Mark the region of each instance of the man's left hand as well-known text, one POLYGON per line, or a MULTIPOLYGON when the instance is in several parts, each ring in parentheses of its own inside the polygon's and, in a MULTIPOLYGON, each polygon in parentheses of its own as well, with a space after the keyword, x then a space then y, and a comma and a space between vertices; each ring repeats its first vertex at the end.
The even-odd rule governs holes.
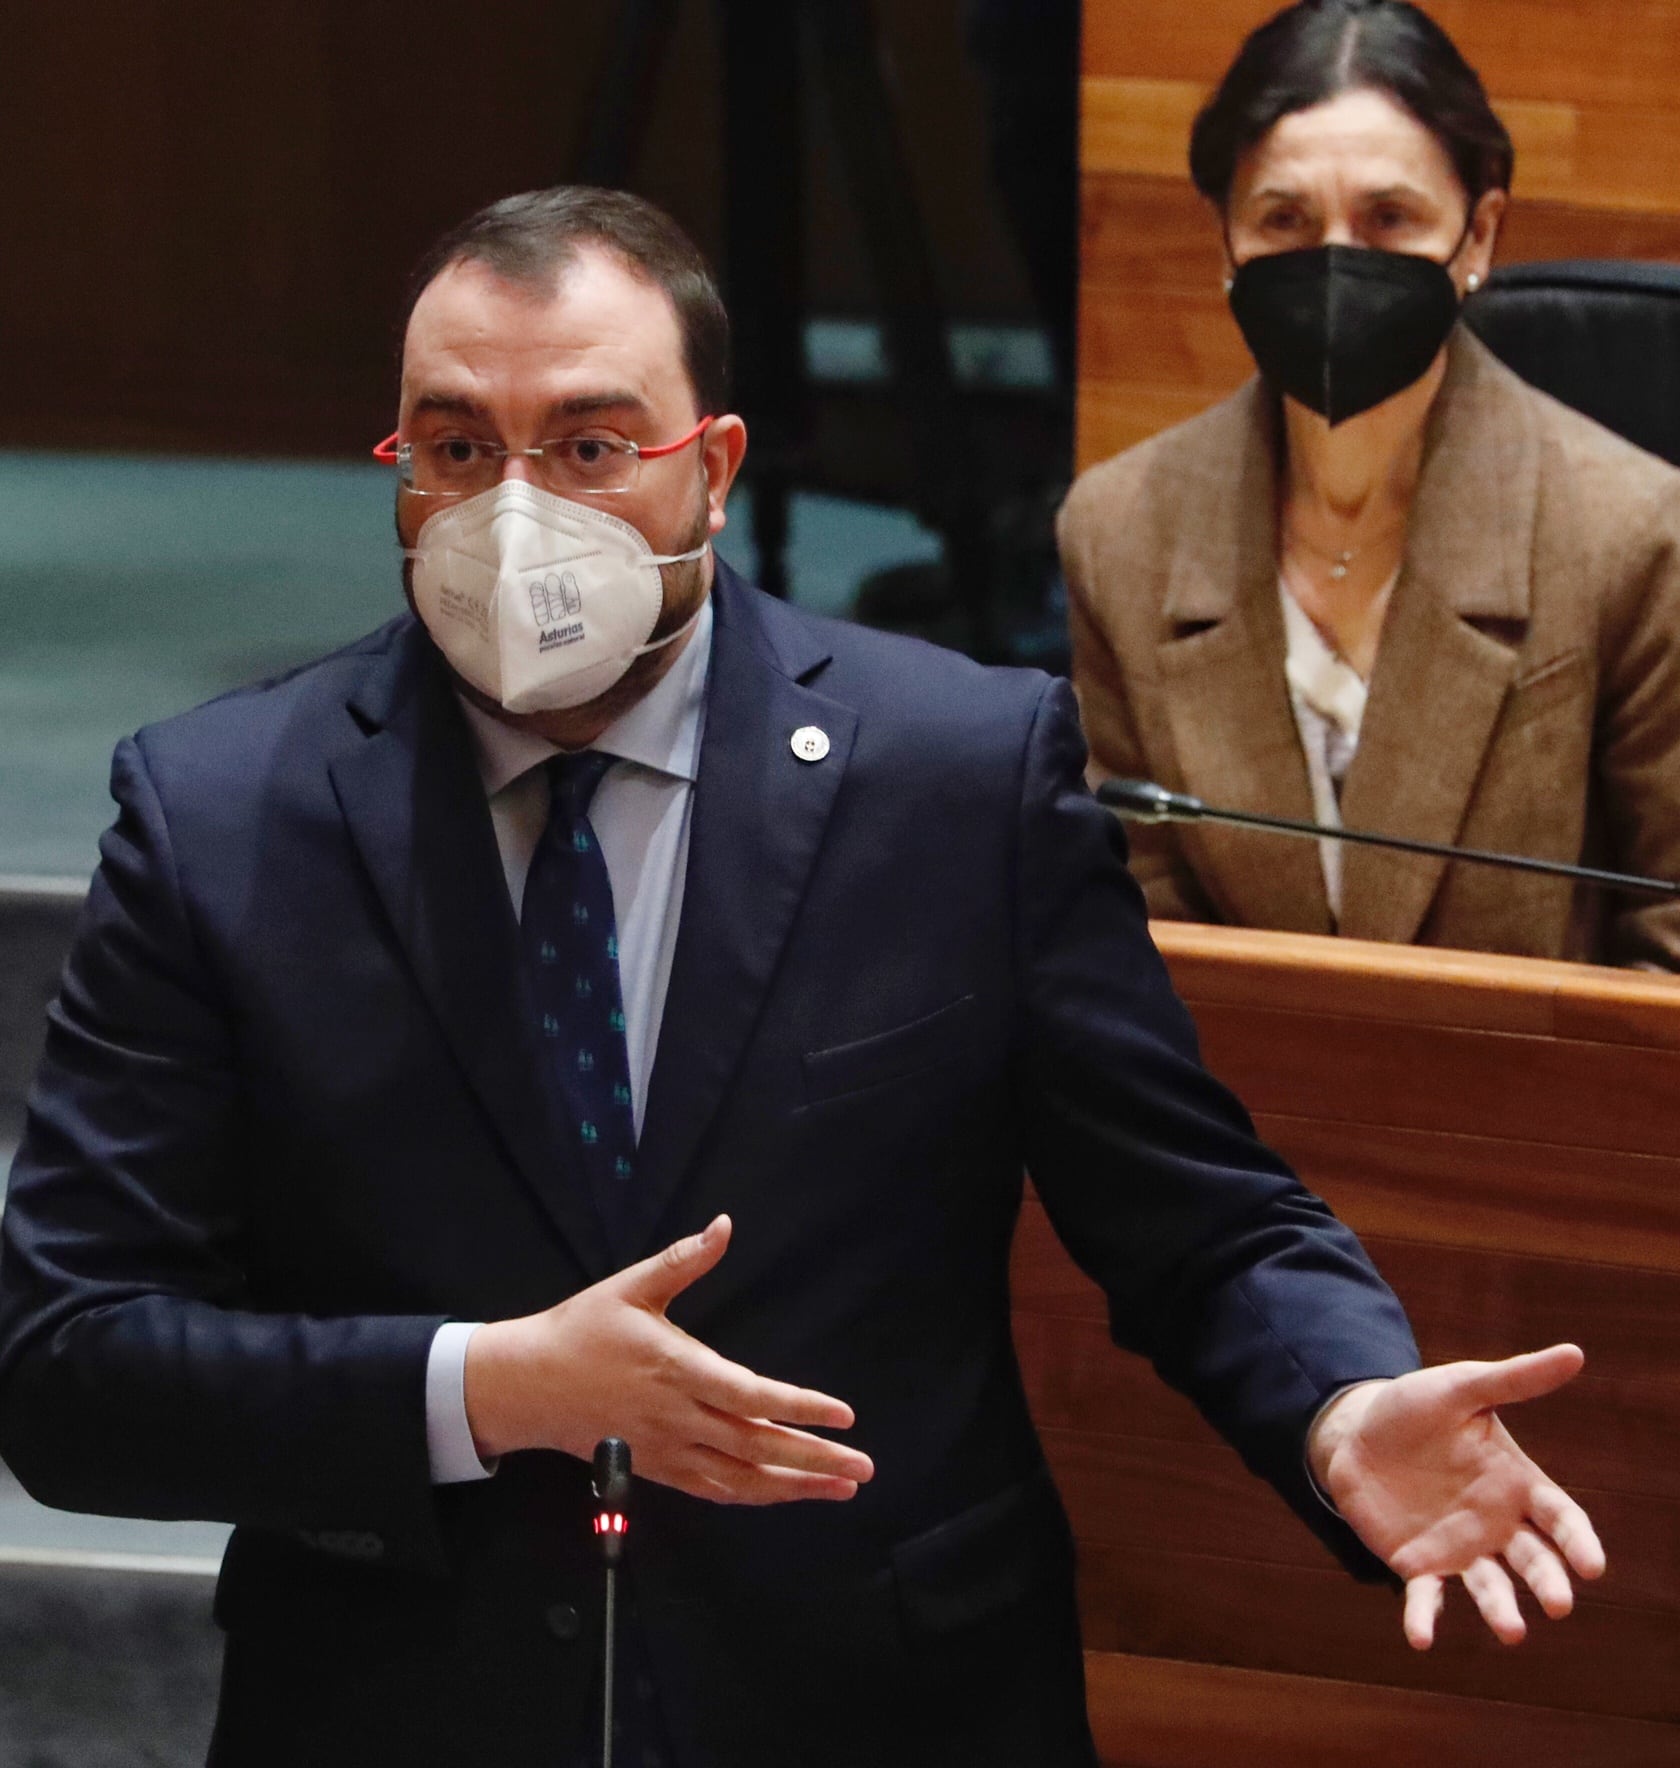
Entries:
POLYGON ((1313 1473, 1347 1522, 1406 1583, 1404 1624, 1407 1641, 1420 1651, 1431 1646, 1447 1579, 1460 1577, 1487 1624, 1502 1643, 1517 1644, 1526 1634, 1511 1573, 1525 1582, 1547 1615, 1560 1619, 1574 1606, 1571 1575, 1594 1579, 1604 1572, 1604 1553, 1586 1513, 1519 1448, 1496 1415, 1496 1408, 1549 1394, 1574 1377, 1585 1361, 1577 1346, 1563 1344, 1496 1363, 1457 1362, 1351 1388, 1334 1398, 1315 1423, 1307 1450, 1313 1473))

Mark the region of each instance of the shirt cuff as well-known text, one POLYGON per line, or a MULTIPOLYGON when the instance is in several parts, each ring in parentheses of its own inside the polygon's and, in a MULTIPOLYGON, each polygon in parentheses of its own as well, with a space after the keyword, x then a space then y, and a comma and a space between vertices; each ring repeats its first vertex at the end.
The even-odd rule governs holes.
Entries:
POLYGON ((481 1323, 449 1322, 438 1329, 431 1343, 426 1372, 425 1412, 430 1477, 433 1484, 451 1484, 486 1479, 495 1473, 498 1462, 483 1463, 476 1450, 468 1421, 464 1393, 464 1372, 467 1344, 481 1323))

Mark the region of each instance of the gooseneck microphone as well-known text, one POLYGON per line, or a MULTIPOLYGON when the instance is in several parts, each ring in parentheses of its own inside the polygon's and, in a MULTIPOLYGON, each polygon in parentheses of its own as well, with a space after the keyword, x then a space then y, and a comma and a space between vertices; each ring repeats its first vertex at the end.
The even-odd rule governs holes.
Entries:
POLYGON ((610 1567, 620 1562, 628 1526, 628 1514, 631 1485, 631 1452, 628 1443, 616 1436, 599 1441, 594 1452, 592 1488, 598 1505, 595 1526, 605 1563, 610 1567))
POLYGON ((1680 896, 1680 883, 1518 855, 1446 845, 1368 831, 1209 806, 1193 796, 1170 792, 1154 782, 1116 777, 1103 782, 1096 790, 1096 800, 1128 820, 1149 824, 1211 822, 1299 837, 1336 840, 1568 879, 1614 890, 1671 898, 1680 896))
POLYGON ((599 1441, 593 1455, 593 1493, 597 1503, 593 1524, 606 1570, 602 1699, 603 1703, 602 1768, 612 1768, 615 1697, 617 1577, 627 1535, 631 1479, 631 1451, 627 1442, 614 1436, 599 1441))

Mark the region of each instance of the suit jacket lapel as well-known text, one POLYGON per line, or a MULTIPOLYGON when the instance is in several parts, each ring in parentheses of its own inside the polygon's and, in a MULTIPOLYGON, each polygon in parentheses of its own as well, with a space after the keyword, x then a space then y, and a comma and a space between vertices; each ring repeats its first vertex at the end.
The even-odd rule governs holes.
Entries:
MULTIPOLYGON (((1360 741, 1343 793, 1342 816, 1346 824, 1433 842, 1454 843, 1510 685, 1529 612, 1531 560, 1539 478, 1539 444, 1523 402, 1484 348, 1461 329, 1450 348, 1448 372, 1433 411, 1409 529, 1408 551, 1383 631, 1360 741)), ((1405 942, 1415 939, 1448 862, 1351 846, 1344 857, 1341 931, 1349 937, 1405 942)))
MULTIPOLYGON (((1286 643, 1277 580, 1275 524, 1275 408, 1258 381, 1243 402, 1232 403, 1227 437, 1208 451, 1207 482, 1185 507, 1206 507, 1210 518, 1174 552, 1163 613, 1166 630, 1158 647, 1159 677, 1184 789, 1211 805, 1307 820, 1313 816, 1311 788, 1284 674, 1286 643)), ((1320 860, 1311 842, 1206 825, 1181 832, 1193 864, 1231 922, 1323 934, 1332 931, 1320 860)))
POLYGON ((459 708, 422 632, 417 626, 396 641, 387 667, 371 672, 351 705, 367 738, 332 762, 329 772, 348 826, 416 982, 511 1161, 587 1272, 599 1276, 609 1268, 602 1230, 582 1182, 566 1183, 535 1047, 523 1009, 525 994, 515 915, 509 900, 484 793, 459 708))
POLYGON ((770 630, 775 605, 765 605, 720 564, 714 592, 716 623, 682 912, 638 1157, 638 1210, 632 1254, 648 1250, 737 1069, 761 1009, 809 877, 852 746, 857 715, 802 684, 829 656, 798 629, 770 630), (829 738, 827 755, 814 763, 795 758, 790 739, 803 726, 816 726, 829 738))

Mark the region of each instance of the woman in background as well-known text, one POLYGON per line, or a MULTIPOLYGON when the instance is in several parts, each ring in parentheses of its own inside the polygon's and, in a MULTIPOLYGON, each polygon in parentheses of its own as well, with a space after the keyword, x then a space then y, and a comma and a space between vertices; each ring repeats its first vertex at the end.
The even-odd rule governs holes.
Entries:
MULTIPOLYGON (((1511 180, 1514 151, 1477 78, 1439 27, 1404 0, 1302 0, 1253 33, 1194 125, 1190 171, 1223 231, 1230 305, 1261 373, 1229 400, 1083 474, 1062 511, 1060 538, 1070 592, 1074 676, 1092 752, 1092 777, 1141 776, 1217 805, 1680 879, 1680 473, 1521 382, 1457 323, 1460 302, 1487 278, 1511 180)), ((1680 968, 1680 906, 1571 887, 1568 883, 1334 843, 1313 844, 1206 826, 1133 828, 1133 865, 1154 915, 1664 968, 1680 968)))

